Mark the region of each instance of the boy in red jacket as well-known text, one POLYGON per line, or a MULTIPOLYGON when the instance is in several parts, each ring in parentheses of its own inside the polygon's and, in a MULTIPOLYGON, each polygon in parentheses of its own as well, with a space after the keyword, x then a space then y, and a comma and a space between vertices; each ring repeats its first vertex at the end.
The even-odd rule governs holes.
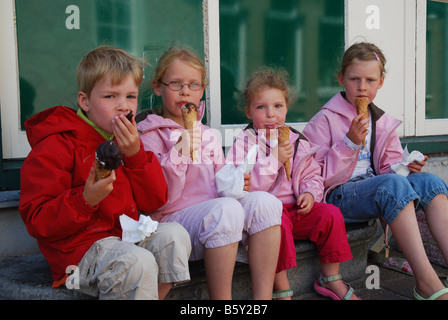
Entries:
POLYGON ((135 119, 128 120, 125 116, 131 111, 136 112, 139 88, 143 78, 143 61, 118 48, 103 46, 92 51, 85 56, 78 67, 78 104, 80 109, 76 111, 63 106, 54 107, 39 113, 25 123, 27 136, 32 149, 21 169, 21 188, 20 213, 30 235, 36 238, 40 249, 50 265, 55 287, 65 283, 68 271, 76 265, 79 272, 79 285, 82 292, 104 299, 163 299, 174 282, 189 280, 188 261, 191 248, 188 234, 178 223, 159 224, 155 232, 134 244, 122 240, 122 230, 119 218, 122 214, 139 221, 139 214, 154 211, 166 203, 168 196, 167 185, 157 159, 152 152, 145 152, 138 135, 135 119), (122 154, 122 164, 107 177, 96 181, 94 164, 96 150, 99 144, 108 140, 115 140, 122 154))

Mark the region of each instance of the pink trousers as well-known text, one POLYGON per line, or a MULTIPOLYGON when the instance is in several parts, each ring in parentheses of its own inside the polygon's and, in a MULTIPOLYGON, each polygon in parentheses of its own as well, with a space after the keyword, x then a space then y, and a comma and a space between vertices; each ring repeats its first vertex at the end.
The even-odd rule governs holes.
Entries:
POLYGON ((297 215, 298 206, 295 203, 293 204, 283 204, 283 209, 281 229, 281 244, 276 273, 297 266, 297 260, 294 240, 309 240, 316 243, 321 264, 322 263, 337 263, 349 260, 352 256, 347 237, 344 220, 339 208, 331 204, 315 203, 311 211, 305 215, 297 215))

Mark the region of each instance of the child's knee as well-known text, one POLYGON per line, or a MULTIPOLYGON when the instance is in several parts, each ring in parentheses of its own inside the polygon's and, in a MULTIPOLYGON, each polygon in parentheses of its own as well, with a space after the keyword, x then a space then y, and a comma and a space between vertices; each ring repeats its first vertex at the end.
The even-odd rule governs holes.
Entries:
MULTIPOLYGON (((336 223, 344 223, 344 218, 339 208, 331 204, 325 204, 319 203, 318 206, 318 210, 317 210, 311 214, 315 214, 319 216, 321 221, 325 222, 327 224, 332 225, 336 223)), ((315 204, 315 208, 316 206, 318 204, 315 204)))
POLYGON ((190 241, 190 237, 187 231, 183 226, 176 222, 165 222, 167 223, 163 223, 159 224, 159 229, 160 227, 163 232, 161 232, 160 236, 165 238, 168 243, 172 242, 181 243, 179 244, 185 243, 189 243, 190 241))
POLYGON ((266 192, 251 192, 240 201, 244 209, 245 217, 245 223, 244 230, 250 235, 257 233, 273 226, 280 225, 282 224, 282 213, 283 207, 281 201, 274 196, 266 192))
POLYGON ((256 192, 251 192, 244 196, 241 202, 244 206, 255 206, 263 208, 266 210, 269 210, 278 212, 282 212, 282 202, 278 198, 271 194, 266 192, 260 191, 254 191, 256 192))
POLYGON ((153 299, 157 299, 157 288, 159 267, 154 256, 150 251, 143 250, 136 250, 131 253, 123 255, 109 266, 109 270, 99 278, 98 287, 101 299, 134 299, 143 294, 146 298, 153 299))
POLYGON ((210 215, 214 222, 226 221, 230 222, 233 221, 236 226, 242 226, 244 222, 244 211, 241 203, 234 199, 230 198, 220 198, 223 200, 216 204, 216 206, 211 210, 210 215))
POLYGON ((237 200, 230 198, 218 198, 213 207, 209 208, 209 212, 202 220, 199 229, 199 239, 201 243, 208 242, 208 247, 224 246, 240 240, 244 224, 244 220, 245 216, 244 211, 241 205, 237 200))

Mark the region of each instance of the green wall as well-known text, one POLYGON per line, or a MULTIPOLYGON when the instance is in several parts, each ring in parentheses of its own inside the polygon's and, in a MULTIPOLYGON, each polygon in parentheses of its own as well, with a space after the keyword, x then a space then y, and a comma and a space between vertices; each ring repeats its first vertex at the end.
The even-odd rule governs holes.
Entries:
POLYGON ((337 80, 339 60, 344 51, 344 0, 256 0, 222 0, 220 4, 220 33, 222 113, 223 124, 247 123, 244 112, 236 107, 239 95, 251 73, 261 66, 270 66, 286 69, 290 75, 292 85, 298 96, 297 102, 289 108, 287 122, 306 122, 335 94, 341 90, 337 80))

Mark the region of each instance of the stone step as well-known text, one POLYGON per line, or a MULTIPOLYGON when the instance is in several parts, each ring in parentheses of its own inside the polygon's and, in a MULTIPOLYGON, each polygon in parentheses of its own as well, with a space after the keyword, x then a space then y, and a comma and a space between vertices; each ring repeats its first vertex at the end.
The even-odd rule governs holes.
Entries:
MULTIPOLYGON (((56 289, 51 288, 52 281, 49 266, 42 254, 37 254, 28 256, 14 257, 8 257, 0 260, 0 299, 9 300, 83 300, 94 298, 64 287, 56 289)), ((347 225, 347 234, 354 259, 341 264, 341 273, 346 281, 356 280, 364 276, 367 263, 367 255, 370 241, 377 231, 377 223, 370 223, 347 225)), ((308 241, 296 241, 296 247, 298 259, 297 263, 298 267, 288 270, 288 277, 292 288, 295 292, 296 298, 313 292, 313 283, 319 274, 319 260, 315 244, 308 241)), ((170 300, 205 300, 209 299, 205 275, 204 265, 202 261, 190 262, 191 281, 174 286, 166 298, 170 300)), ((251 298, 251 284, 248 264, 236 262, 233 281, 233 298, 237 300, 246 300, 251 298)))

